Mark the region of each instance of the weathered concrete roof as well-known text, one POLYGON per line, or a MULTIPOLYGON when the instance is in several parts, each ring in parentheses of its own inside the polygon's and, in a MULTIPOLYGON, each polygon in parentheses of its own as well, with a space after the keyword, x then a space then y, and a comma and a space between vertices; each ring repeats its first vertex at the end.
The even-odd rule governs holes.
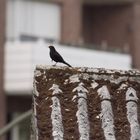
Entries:
POLYGON ((34 75, 34 82, 33 105, 33 109, 34 113, 33 118, 33 128, 34 132, 33 134, 36 140, 42 140, 54 139, 65 140, 70 139, 79 140, 77 139, 84 140, 102 139, 107 140, 130 140, 140 140, 140 127, 139 123, 140 119, 140 101, 139 103, 140 95, 140 72, 135 70, 128 71, 87 68, 84 67, 80 68, 57 67, 47 66, 37 66, 34 75))

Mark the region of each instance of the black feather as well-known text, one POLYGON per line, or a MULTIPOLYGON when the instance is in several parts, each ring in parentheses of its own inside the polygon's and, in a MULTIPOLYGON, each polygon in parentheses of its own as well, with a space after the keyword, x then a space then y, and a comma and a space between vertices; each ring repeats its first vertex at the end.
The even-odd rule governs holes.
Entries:
POLYGON ((65 61, 64 60, 62 56, 58 53, 54 47, 55 46, 49 46, 50 50, 50 55, 51 59, 57 63, 57 62, 65 64, 70 67, 72 66, 65 61))

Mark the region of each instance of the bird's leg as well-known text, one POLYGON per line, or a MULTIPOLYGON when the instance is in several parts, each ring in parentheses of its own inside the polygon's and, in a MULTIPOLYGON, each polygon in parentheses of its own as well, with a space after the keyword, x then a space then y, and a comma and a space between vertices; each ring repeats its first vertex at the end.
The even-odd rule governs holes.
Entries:
POLYGON ((56 63, 52 66, 56 66, 57 62, 56 63))

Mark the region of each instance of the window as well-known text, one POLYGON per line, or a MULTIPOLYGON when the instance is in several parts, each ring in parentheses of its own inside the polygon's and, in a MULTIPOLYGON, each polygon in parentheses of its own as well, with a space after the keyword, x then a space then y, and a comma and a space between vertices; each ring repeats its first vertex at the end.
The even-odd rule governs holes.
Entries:
POLYGON ((13 40, 20 39, 23 35, 28 37, 29 36, 34 36, 38 38, 47 38, 52 39, 58 41, 60 40, 61 20, 60 10, 61 10, 59 5, 51 3, 35 1, 11 0, 9 0, 7 6, 7 38, 8 40, 12 39, 13 40))

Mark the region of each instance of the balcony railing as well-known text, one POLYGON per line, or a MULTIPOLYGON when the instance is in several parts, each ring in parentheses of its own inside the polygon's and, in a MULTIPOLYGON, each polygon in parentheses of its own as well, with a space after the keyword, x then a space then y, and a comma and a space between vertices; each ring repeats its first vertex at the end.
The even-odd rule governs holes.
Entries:
POLYGON ((126 4, 135 2, 135 0, 84 0, 82 1, 86 4, 92 4, 97 5, 97 4, 101 5, 106 4, 126 4))

